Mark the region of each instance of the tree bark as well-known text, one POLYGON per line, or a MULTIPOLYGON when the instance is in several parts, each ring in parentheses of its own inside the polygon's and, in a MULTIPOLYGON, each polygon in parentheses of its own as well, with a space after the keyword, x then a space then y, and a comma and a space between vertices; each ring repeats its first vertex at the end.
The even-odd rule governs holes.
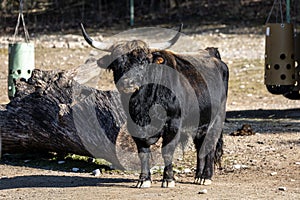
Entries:
POLYGON ((80 81, 84 82, 83 78, 78 78, 77 74, 87 67, 85 66, 74 70, 66 71, 50 71, 34 70, 31 78, 26 82, 19 80, 16 83, 16 94, 9 104, 5 105, 0 105, 0 130, 2 145, 2 153, 46 152, 71 153, 94 157, 101 157, 111 162, 117 167, 122 168, 116 155, 116 148, 117 138, 125 121, 125 117, 117 91, 100 91, 79 83, 80 81))

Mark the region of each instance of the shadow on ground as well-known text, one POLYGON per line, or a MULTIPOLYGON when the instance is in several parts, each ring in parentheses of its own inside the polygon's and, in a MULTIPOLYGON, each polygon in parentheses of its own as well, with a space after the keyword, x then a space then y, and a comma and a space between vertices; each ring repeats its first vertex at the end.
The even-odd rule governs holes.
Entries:
POLYGON ((296 108, 295 109, 273 110, 261 110, 263 109, 255 110, 228 111, 226 114, 228 123, 226 123, 225 129, 229 129, 226 131, 233 131, 236 127, 235 125, 241 126, 244 124, 250 124, 255 132, 264 133, 283 133, 296 132, 300 132, 300 109, 296 108))
POLYGON ((230 118, 245 118, 252 119, 250 118, 263 119, 267 119, 265 118, 272 119, 296 119, 300 120, 300 109, 296 109, 298 108, 294 109, 290 109, 280 110, 276 109, 270 110, 265 110, 261 109, 257 110, 250 110, 232 111, 228 111, 227 113, 227 117, 230 118))
POLYGON ((60 187, 58 188, 72 187, 93 186, 104 187, 108 186, 113 187, 131 187, 125 184, 130 182, 134 183, 134 180, 130 179, 116 178, 102 178, 90 177, 68 176, 60 176, 38 175, 33 175, 31 176, 19 176, 5 179, 1 179, 0 184, 0 190, 10 189, 21 188, 40 187, 38 188, 47 187, 60 187))

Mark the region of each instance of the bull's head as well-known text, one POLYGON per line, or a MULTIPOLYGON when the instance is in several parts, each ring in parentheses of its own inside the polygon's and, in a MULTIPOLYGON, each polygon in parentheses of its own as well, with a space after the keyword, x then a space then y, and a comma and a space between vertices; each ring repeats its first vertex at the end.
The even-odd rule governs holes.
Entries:
POLYGON ((149 45, 145 42, 141 40, 124 41, 113 44, 114 43, 109 43, 96 41, 90 38, 86 32, 82 24, 81 25, 82 33, 84 37, 88 44, 97 49, 105 51, 110 52, 110 54, 103 57, 97 62, 99 66, 113 71, 114 79, 117 87, 120 92, 131 93, 138 89, 140 86, 141 81, 145 78, 141 73, 141 69, 146 65, 153 63, 160 64, 172 64, 172 58, 165 53, 164 49, 169 48, 176 43, 180 36, 182 27, 182 24, 180 25, 179 30, 175 36, 168 41, 161 43, 156 43, 149 45))

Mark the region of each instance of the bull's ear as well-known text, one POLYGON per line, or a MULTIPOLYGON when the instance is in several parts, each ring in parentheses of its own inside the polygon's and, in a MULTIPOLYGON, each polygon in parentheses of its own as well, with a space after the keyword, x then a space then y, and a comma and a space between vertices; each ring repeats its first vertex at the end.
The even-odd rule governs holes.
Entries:
POLYGON ((153 52, 152 55, 152 62, 156 64, 166 64, 166 59, 162 53, 160 52, 153 52))
POLYGON ((154 58, 153 61, 154 63, 159 64, 164 64, 165 63, 165 59, 161 56, 158 56, 154 58))
POLYGON ((105 69, 109 69, 108 68, 111 63, 110 55, 106 55, 104 56, 97 61, 97 65, 101 68, 105 69))

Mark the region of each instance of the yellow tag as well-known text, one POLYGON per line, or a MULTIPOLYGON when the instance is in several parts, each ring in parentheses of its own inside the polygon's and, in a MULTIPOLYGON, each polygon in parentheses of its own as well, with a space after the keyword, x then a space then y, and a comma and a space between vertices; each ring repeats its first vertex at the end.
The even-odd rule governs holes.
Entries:
POLYGON ((161 57, 157 57, 155 60, 156 65, 157 64, 161 64, 164 63, 164 59, 161 57))

